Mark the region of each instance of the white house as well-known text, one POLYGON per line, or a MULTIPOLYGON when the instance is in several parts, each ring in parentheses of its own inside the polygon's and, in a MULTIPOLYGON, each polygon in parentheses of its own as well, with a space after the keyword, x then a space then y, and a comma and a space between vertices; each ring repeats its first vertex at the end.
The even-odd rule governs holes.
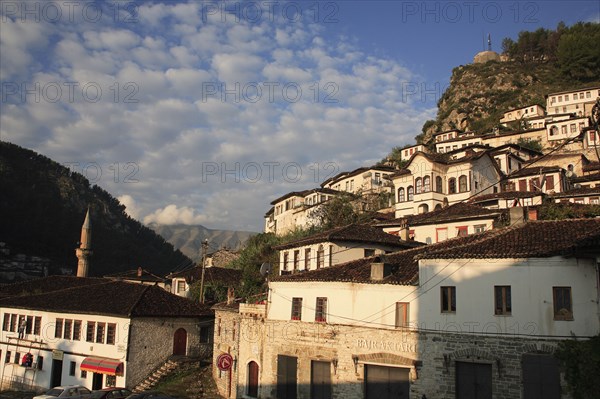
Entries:
POLYGON ((503 216, 502 212, 460 202, 447 207, 423 214, 413 215, 376 224, 383 229, 386 233, 400 236, 402 238, 413 240, 430 244, 444 241, 448 239, 481 233, 493 229, 503 216))
POLYGON ((397 218, 404 216, 432 211, 440 208, 444 205, 452 204, 463 201, 474 195, 490 193, 499 190, 497 185, 500 180, 501 172, 496 163, 487 152, 474 153, 458 159, 449 159, 438 154, 418 153, 414 155, 404 169, 391 176, 396 194, 395 214, 397 218))
POLYGON ((391 187, 386 185, 386 177, 392 174, 396 169, 389 166, 372 166, 370 167, 361 167, 349 172, 343 172, 331 178, 324 181, 321 185, 322 188, 362 195, 369 194, 376 194, 382 192, 391 192, 391 187))
POLYGON ((319 233, 274 247, 274 249, 279 251, 279 270, 281 274, 303 272, 327 267, 365 257, 411 248, 422 245, 418 243, 385 233, 382 229, 368 225, 352 224, 319 233))
POLYGON ((555 202, 560 203, 571 203, 585 205, 600 205, 600 185, 595 187, 577 188, 553 195, 552 198, 555 202))
POLYGON ((500 124, 506 126, 509 122, 534 119, 538 119, 545 116, 545 112, 544 108, 539 105, 535 104, 524 107, 513 109, 505 112, 500 120, 500 124))
POLYGON ((592 105, 600 95, 600 87, 590 87, 574 90, 557 92, 546 95, 546 106, 547 114, 550 115, 564 113, 571 113, 577 116, 590 116, 592 105))
POLYGON ((381 256, 361 259, 327 268, 276 277, 269 282, 269 297, 265 304, 241 305, 236 317, 235 308, 216 312, 217 318, 223 316, 228 322, 219 334, 226 334, 230 341, 215 348, 215 355, 228 351, 235 355, 233 371, 218 373, 219 380, 231 382, 229 392, 221 392, 231 397, 330 398, 445 398, 449 397, 558 399, 569 397, 554 352, 559 342, 571 338, 586 339, 599 333, 598 258, 600 254, 600 219, 531 222, 517 228, 501 229, 381 256))
POLYGON ((212 311, 207 307, 172 294, 157 286, 95 278, 84 278, 55 276, 4 286, 0 303, 0 318, 2 325, 0 348, 4 361, 0 363, 1 386, 9 388, 38 390, 60 385, 80 384, 94 390, 112 386, 134 387, 172 355, 195 356, 209 356, 212 350, 211 337, 213 318, 212 311), (32 363, 22 364, 25 354, 31 354, 32 363))

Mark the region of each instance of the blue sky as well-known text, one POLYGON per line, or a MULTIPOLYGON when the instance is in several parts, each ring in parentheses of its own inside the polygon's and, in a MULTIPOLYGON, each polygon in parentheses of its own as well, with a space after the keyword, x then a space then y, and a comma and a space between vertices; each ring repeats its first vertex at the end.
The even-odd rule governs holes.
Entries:
POLYGON ((290 191, 315 187, 332 174, 377 162, 395 146, 411 143, 425 121, 436 116, 435 104, 449 80, 452 67, 469 63, 482 46, 482 38, 491 33, 494 50, 500 51, 502 38, 540 27, 554 28, 558 22, 599 21, 599 1, 497 2, 411 2, 389 1, 287 2, 92 2, 84 1, 30 2, 2 1, 0 11, 0 138, 37 151, 79 172, 120 199, 131 215, 144 222, 202 224, 208 227, 259 231, 271 200, 290 191))

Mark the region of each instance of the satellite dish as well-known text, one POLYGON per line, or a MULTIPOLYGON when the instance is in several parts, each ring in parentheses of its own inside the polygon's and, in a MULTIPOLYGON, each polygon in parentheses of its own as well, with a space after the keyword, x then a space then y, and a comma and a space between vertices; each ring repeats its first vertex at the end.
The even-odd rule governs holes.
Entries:
POLYGON ((568 170, 568 172, 567 170, 565 174, 566 176, 566 177, 570 178, 574 176, 574 172, 570 170, 568 170))
POLYGON ((260 274, 263 276, 265 276, 271 273, 272 269, 272 267, 270 263, 263 263, 260 268, 260 274))

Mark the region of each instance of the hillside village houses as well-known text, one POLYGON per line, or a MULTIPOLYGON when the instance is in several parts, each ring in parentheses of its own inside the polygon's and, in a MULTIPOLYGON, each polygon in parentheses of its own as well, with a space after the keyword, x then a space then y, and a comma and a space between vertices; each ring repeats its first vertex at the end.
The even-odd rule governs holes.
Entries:
MULTIPOLYGON (((282 235, 297 228, 307 228, 317 223, 311 216, 311 207, 320 206, 340 192, 352 192, 365 197, 376 188, 393 193, 393 207, 383 211, 394 212, 396 218, 438 210, 442 207, 477 197, 508 192, 540 192, 550 195, 567 192, 584 184, 594 186, 596 182, 583 177, 583 170, 596 156, 597 133, 590 122, 593 105, 600 96, 600 86, 547 94, 545 109, 537 103, 506 111, 499 123, 505 127, 516 121, 527 122, 514 130, 489 132, 481 134, 454 129, 434 134, 430 142, 407 146, 400 150, 400 157, 404 164, 402 169, 382 170, 376 167, 362 168, 327 180, 321 184, 321 190, 327 189, 327 193, 317 193, 319 189, 288 193, 270 202, 273 206, 265 216, 265 231, 282 235), (527 141, 538 141, 544 152, 526 148, 527 141), (316 202, 306 200, 312 194, 316 202)), ((504 201, 504 205, 509 203, 515 205, 523 201, 504 201)))
POLYGON ((92 229, 89 208, 82 230, 80 247, 75 251, 78 258, 77 276, 52 276, 3 286, 0 292, 0 360, 0 384, 3 389, 44 390, 59 385, 82 385, 92 390, 113 386, 143 389, 148 386, 153 372, 164 364, 183 357, 207 358, 211 356, 214 314, 208 306, 171 294, 154 281, 149 283, 140 276, 120 276, 116 278, 88 278, 92 253, 92 229))
POLYGON ((532 398, 555 399, 568 397, 563 375, 553 354, 562 339, 587 339, 600 331, 599 300, 600 218, 557 221, 532 221, 516 227, 488 231, 402 251, 364 258, 324 268, 272 277, 269 282, 268 299, 256 304, 232 302, 215 306, 215 357, 227 352, 234 358, 234 367, 227 371, 212 370, 222 396, 233 398, 427 398, 532 398))

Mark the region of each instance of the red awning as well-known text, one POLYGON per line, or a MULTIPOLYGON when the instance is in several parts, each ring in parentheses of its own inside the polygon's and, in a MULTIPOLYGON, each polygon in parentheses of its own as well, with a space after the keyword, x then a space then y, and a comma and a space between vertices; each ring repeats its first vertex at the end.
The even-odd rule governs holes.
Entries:
POLYGON ((80 370, 110 375, 116 375, 123 376, 123 364, 121 361, 112 359, 91 357, 86 357, 83 361, 80 366, 80 370))

